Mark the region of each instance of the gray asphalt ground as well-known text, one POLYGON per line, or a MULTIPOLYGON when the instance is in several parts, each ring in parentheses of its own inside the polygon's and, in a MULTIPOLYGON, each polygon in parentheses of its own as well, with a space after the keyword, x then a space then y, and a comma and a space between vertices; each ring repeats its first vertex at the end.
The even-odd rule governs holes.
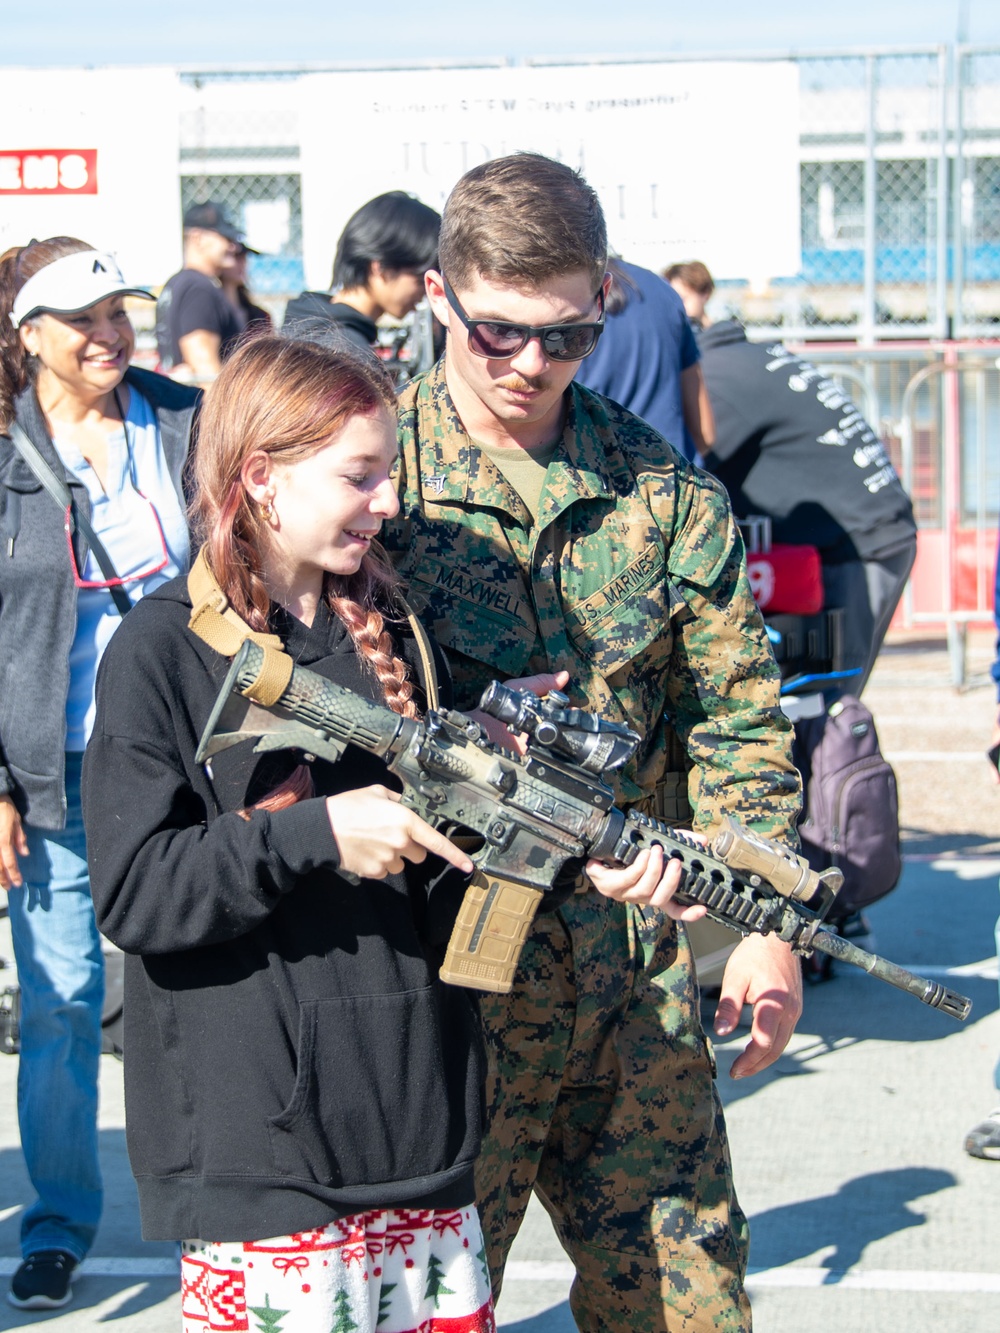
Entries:
MULTIPOLYGON (((993 649, 989 634, 970 637, 969 684, 961 693, 952 688, 944 641, 892 638, 865 694, 877 721, 883 748, 898 770, 907 861, 899 889, 869 911, 879 953, 940 980, 974 999, 973 1015, 963 1026, 854 969, 841 968, 831 982, 808 989, 804 1016, 788 1050, 772 1069, 753 1080, 733 1084, 726 1072, 746 1033, 717 1045, 721 1092, 727 1108, 738 1190, 753 1227, 750 1287, 757 1333, 875 1333, 994 1333, 1000 1322, 1000 1164, 970 1159, 961 1148, 964 1134, 1000 1101, 991 1079, 1000 1048, 993 924, 1000 906, 1000 795, 983 756, 996 705, 987 673, 993 649)), ((123 1333, 177 1333, 179 1310, 171 1246, 143 1244, 124 1145, 121 1066, 103 1058, 101 1136, 108 1204, 97 1242, 66 1310, 47 1314, 17 1312, 0 1300, 0 1330, 46 1325, 57 1333, 111 1326, 123 1333)), ((498 1316, 509 1333, 572 1333, 567 1300, 571 1274, 542 1209, 533 1207, 515 1247, 498 1316)), ((16 1058, 0 1056, 0 1283, 18 1262, 18 1223, 30 1193, 20 1158, 14 1109, 16 1058)), ((5 922, 0 922, 0 956, 11 958, 5 922)))

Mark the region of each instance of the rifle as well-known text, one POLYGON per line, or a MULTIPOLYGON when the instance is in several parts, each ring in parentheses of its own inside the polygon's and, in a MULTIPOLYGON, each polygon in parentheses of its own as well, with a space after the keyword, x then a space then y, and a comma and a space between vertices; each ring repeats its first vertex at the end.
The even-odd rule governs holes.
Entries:
POLYGON ((821 928, 843 879, 836 867, 817 873, 801 857, 729 820, 706 849, 693 836, 637 811, 619 809, 603 776, 621 766, 634 752, 641 738, 623 725, 572 707, 565 695, 552 691, 544 700, 493 682, 481 698, 481 711, 530 737, 523 757, 491 742, 475 719, 456 711, 429 712, 423 721, 410 720, 296 665, 278 702, 262 707, 253 701, 265 651, 247 640, 236 654, 200 741, 195 761, 209 766, 212 754, 253 738, 256 752, 292 748, 336 762, 349 743, 381 757, 403 783, 403 802, 445 834, 474 832, 482 841, 440 974, 446 982, 505 994, 511 989, 520 952, 538 906, 567 863, 592 858, 629 865, 643 848, 657 843, 681 864, 681 885, 673 900, 683 905, 704 904, 712 918, 741 933, 774 933, 801 954, 816 949, 856 966, 961 1021, 971 1012, 971 1000, 872 954, 821 928))

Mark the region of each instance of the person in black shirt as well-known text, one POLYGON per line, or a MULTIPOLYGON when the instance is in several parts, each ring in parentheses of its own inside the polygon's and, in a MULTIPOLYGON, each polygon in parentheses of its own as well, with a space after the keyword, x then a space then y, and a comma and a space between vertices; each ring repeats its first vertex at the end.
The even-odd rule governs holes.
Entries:
POLYGON ((741 324, 732 319, 704 326, 699 334, 702 368, 715 419, 717 438, 701 462, 727 486, 737 516, 762 515, 770 517, 775 542, 817 546, 821 556, 826 606, 844 609, 844 667, 859 672, 848 688, 857 696, 863 690, 916 556, 916 526, 910 501, 878 437, 844 390, 814 366, 779 343, 751 344, 741 324))
POLYGON ((241 234, 219 205, 209 202, 192 206, 184 215, 184 267, 166 282, 158 299, 156 317, 156 336, 161 370, 173 377, 203 383, 211 382, 219 373, 222 363, 239 338, 245 323, 224 294, 220 281, 221 276, 245 242, 241 234))
POLYGON ((270 332, 274 326, 268 310, 256 304, 248 286, 247 255, 260 253, 243 244, 239 244, 219 277, 222 291, 234 309, 244 331, 252 330, 256 333, 270 332))

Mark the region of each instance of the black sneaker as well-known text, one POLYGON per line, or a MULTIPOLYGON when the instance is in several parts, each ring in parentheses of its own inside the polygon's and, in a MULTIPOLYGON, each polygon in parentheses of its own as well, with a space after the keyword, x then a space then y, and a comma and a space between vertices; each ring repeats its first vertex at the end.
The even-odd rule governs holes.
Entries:
POLYGON ((21 1263, 12 1280, 8 1295, 9 1304, 21 1309, 51 1309, 63 1307, 70 1301, 72 1293, 70 1289, 78 1264, 74 1256, 62 1250, 45 1250, 32 1254, 21 1263))

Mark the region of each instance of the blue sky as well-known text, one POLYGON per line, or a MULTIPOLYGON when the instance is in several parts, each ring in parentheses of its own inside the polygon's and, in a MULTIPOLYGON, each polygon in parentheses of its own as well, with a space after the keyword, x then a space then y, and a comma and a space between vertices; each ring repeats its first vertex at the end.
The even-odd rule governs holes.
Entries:
POLYGON ((991 0, 779 0, 763 4, 739 0, 571 0, 376 0, 368 4, 328 0, 134 0, 100 16, 79 0, 49 0, 43 5, 3 5, 0 65, 143 63, 225 64, 249 62, 395 61, 492 56, 615 54, 824 49, 876 45, 907 46, 954 41, 961 21, 968 41, 1000 44, 1000 2, 991 0))

